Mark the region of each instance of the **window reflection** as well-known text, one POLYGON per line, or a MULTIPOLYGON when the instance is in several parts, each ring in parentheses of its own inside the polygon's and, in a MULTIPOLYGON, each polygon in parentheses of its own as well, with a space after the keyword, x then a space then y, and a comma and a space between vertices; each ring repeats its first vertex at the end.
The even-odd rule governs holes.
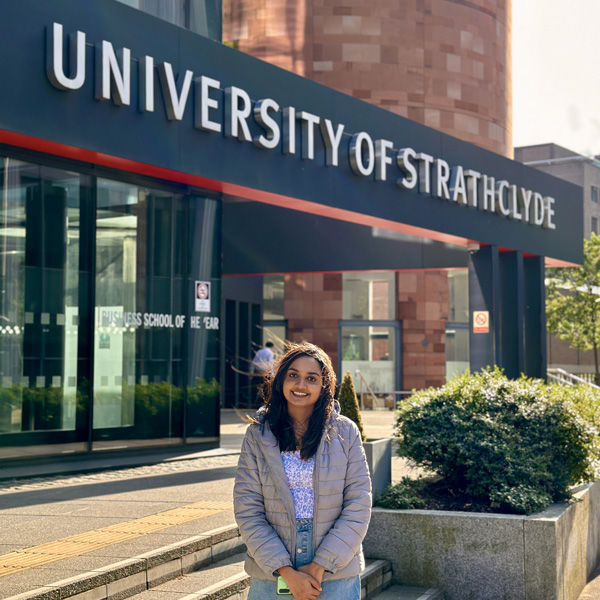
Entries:
POLYGON ((380 326, 358 325, 356 326, 345 326, 341 327, 342 347, 342 374, 349 370, 359 386, 360 382, 369 387, 369 391, 376 393, 390 393, 396 391, 396 339, 397 331, 395 326, 380 326))
POLYGON ((395 272, 372 273, 343 273, 342 306, 343 320, 391 320, 395 318, 395 272))
POLYGON ((188 29, 195 33, 221 41, 221 0, 117 0, 120 2, 183 28, 188 29))
POLYGON ((219 201, 162 189, 153 189, 0 157, 0 457, 84 451, 93 440, 93 449, 182 443, 185 414, 189 441, 215 441, 218 436, 220 271, 219 201), (210 282, 212 308, 209 313, 195 312, 192 294, 196 280, 210 282))
POLYGON ((81 255, 80 240, 80 197, 81 177, 77 174, 3 158, 0 173, 3 184, 0 212, 0 372, 2 386, 0 390, 0 433, 12 433, 28 431, 75 430, 78 404, 84 401, 78 386, 79 284, 81 255))

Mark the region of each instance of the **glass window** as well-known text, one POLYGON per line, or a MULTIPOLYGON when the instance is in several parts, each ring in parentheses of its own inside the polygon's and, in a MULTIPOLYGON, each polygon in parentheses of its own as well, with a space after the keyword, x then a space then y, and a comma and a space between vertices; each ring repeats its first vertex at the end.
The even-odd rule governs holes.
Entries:
POLYGON ((396 371, 396 341, 397 331, 395 326, 384 326, 354 325, 341 327, 341 378, 347 370, 352 374, 357 389, 363 388, 364 392, 382 393, 389 393, 397 390, 396 371))
POLYGON ((182 443, 185 413, 188 441, 213 441, 218 440, 220 293, 220 204, 217 200, 128 184, 0 157, 0 457, 83 451, 89 442, 92 423, 94 449, 141 445, 182 443), (196 299, 198 284, 206 291, 199 303, 196 299))
MULTIPOLYGON (((86 178, 76 173, 35 165, 9 158, 2 158, 0 164, 1 197, 0 204, 0 397, 0 434, 31 432, 72 432, 86 428, 85 406, 89 387, 85 339, 80 339, 81 331, 80 319, 87 312, 87 250, 81 224, 85 210, 82 206, 82 190, 86 178)), ((75 435, 61 438, 66 442, 72 442, 79 438, 75 435)))
POLYGON ((283 276, 264 276, 263 281, 263 320, 284 320, 284 293, 285 285, 283 276))
POLYGON ((598 218, 594 217, 593 217, 591 219, 591 232, 597 234, 599 233, 598 224, 598 218))
POLYGON ((344 273, 342 281, 342 312, 344 320, 393 320, 395 316, 395 272, 370 273, 364 273, 344 273))
POLYGON ((122 3, 152 15, 173 24, 219 41, 221 40, 221 0, 117 0, 122 3))
POLYGON ((591 188, 591 200, 596 203, 600 202, 600 189, 598 186, 592 185, 591 188))
POLYGON ((285 353, 287 337, 287 321, 278 321, 274 320, 272 321, 263 321, 262 332, 262 347, 264 347, 267 342, 273 343, 273 351, 276 358, 281 356, 285 353))
POLYGON ((468 270, 464 269, 454 269, 448 271, 449 299, 450 310, 449 321, 457 323, 469 323, 468 288, 468 270))
POLYGON ((96 299, 95 316, 93 422, 97 448, 112 447, 117 439, 121 445, 180 443, 183 436, 183 403, 188 400, 188 435, 197 438, 214 436, 219 390, 218 383, 218 316, 220 309, 220 292, 215 264, 217 202, 193 197, 189 201, 189 277, 185 277, 183 253, 188 253, 178 233, 186 228, 186 198, 173 193, 99 178, 97 185, 96 248, 96 299), (196 300, 198 284, 204 289, 200 304, 196 300))
POLYGON ((460 324, 447 324, 445 334, 446 373, 446 379, 449 380, 455 375, 463 373, 470 366, 469 357, 469 331, 468 327, 460 324))

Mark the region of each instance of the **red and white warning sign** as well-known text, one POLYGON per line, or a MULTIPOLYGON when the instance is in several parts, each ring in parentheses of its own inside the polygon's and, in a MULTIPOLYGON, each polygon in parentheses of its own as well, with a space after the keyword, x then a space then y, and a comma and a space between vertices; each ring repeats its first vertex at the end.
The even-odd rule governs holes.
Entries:
POLYGON ((473 333, 489 333, 489 311, 473 311, 473 333))
POLYGON ((202 281, 195 281, 195 312, 210 312, 210 282, 202 281))

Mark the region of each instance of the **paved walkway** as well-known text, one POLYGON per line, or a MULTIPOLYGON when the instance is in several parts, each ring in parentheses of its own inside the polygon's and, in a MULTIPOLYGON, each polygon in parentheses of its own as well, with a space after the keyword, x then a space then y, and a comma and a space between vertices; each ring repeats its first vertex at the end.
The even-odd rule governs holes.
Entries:
MULTIPOLYGON (((234 523, 231 500, 234 476, 241 443, 247 425, 243 421, 243 413, 225 409, 222 413, 221 448, 204 452, 193 452, 183 449, 120 458, 118 468, 107 464, 104 456, 65 462, 52 461, 37 465, 29 464, 0 469, 0 523, 0 598, 4 599, 90 571, 100 571, 107 566, 234 523)), ((362 417, 368 437, 390 436, 393 428, 393 412, 371 412, 362 417)))

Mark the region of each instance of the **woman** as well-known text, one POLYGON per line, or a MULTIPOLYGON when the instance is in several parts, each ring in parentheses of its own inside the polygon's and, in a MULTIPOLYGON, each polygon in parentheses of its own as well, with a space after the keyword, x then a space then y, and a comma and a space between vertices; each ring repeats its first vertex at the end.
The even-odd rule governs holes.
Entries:
POLYGON ((243 444, 234 486, 234 509, 236 521, 248 550, 245 569, 252 579, 248 600, 267 600, 279 598, 283 588, 287 588, 295 600, 360 600, 360 573, 364 566, 362 543, 369 523, 371 506, 371 485, 360 434, 355 424, 339 414, 339 405, 334 399, 336 380, 331 361, 324 351, 311 343, 292 344, 278 364, 275 376, 265 382, 264 404, 248 428, 243 444))

